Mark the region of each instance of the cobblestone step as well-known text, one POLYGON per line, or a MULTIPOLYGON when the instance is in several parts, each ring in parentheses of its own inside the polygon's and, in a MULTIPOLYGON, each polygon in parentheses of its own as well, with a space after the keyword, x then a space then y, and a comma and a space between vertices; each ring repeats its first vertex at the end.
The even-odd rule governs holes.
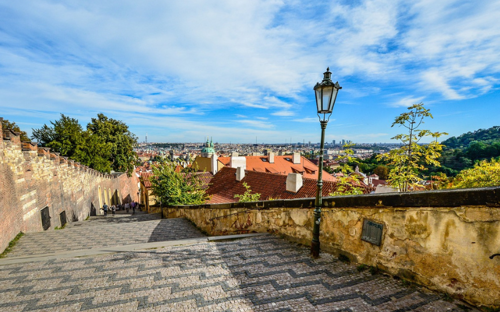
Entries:
POLYGON ((114 215, 110 213, 106 216, 98 215, 100 216, 92 216, 87 220, 68 223, 65 228, 78 227, 82 227, 97 226, 113 224, 141 222, 144 221, 160 220, 160 214, 149 214, 145 212, 138 211, 134 214, 131 212, 127 213, 124 211, 119 211, 114 215))
POLYGON ((176 240, 200 237, 204 237, 204 235, 186 219, 159 219, 159 215, 155 220, 147 220, 148 214, 140 218, 124 216, 116 217, 111 216, 95 218, 89 221, 82 221, 80 226, 73 224, 61 230, 51 230, 42 232, 28 233, 21 238, 7 257, 18 257, 61 252, 65 251, 91 249, 110 246, 119 246, 142 243, 176 240))
MULTIPOLYGON (((366 271, 359 272, 355 266, 343 263, 330 255, 322 253, 319 260, 310 259, 308 248, 301 247, 276 237, 269 235, 230 241, 217 241, 198 243, 188 246, 172 246, 150 250, 141 250, 73 259, 55 259, 46 261, 0 266, 0 311, 274 311, 458 311, 463 311, 461 302, 446 302, 441 295, 416 286, 405 286, 402 282, 380 274, 373 275, 366 271)), ((478 311, 471 307, 469 311, 478 311)))

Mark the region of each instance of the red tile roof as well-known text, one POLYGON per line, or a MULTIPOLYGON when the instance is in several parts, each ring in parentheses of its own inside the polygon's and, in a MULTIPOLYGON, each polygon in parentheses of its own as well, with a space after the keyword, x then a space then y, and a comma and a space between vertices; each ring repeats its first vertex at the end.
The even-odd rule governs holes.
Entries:
MULTIPOLYGON (((243 194, 246 190, 243 185, 244 182, 248 184, 252 193, 260 193, 261 195, 259 200, 278 199, 309 198, 316 196, 317 184, 317 179, 303 178, 303 185, 297 193, 290 192, 286 190, 286 175, 278 174, 266 173, 248 170, 245 171, 245 177, 240 181, 236 181, 236 168, 224 167, 214 176, 208 189, 207 194, 211 195, 211 199, 206 203, 220 203, 237 202, 239 199, 233 197, 237 194, 243 194)), ((337 182, 327 181, 323 181, 323 196, 327 196, 336 190, 337 186, 337 182)))
POLYGON ((147 189, 151 188, 151 185, 150 178, 154 175, 150 172, 142 172, 141 171, 140 176, 141 174, 140 179, 143 183, 146 189, 147 187, 147 189))
MULTIPOLYGON (((290 173, 303 173, 304 178, 317 179, 319 168, 312 162, 308 159, 302 156, 300 164, 293 164, 293 155, 287 155, 283 156, 274 156, 274 163, 269 163, 269 156, 245 156, 246 160, 246 170, 251 170, 264 172, 264 171, 281 174, 286 176, 290 173)), ((337 179, 327 172, 323 170, 323 181, 337 181, 337 179)), ((230 166, 230 157, 219 157, 219 160, 226 166, 230 166)))
POLYGON ((192 173, 189 173, 188 176, 189 177, 193 174, 197 176, 200 180, 202 189, 207 189, 209 186, 213 177, 214 177, 212 173, 208 172, 196 172, 192 173))
POLYGON ((373 187, 374 185, 375 187, 379 185, 385 185, 388 183, 384 180, 372 180, 373 187))

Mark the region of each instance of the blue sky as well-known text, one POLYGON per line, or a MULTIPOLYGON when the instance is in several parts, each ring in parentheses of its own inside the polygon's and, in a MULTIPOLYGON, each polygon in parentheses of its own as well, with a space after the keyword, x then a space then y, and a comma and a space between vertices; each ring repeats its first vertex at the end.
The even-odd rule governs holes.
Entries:
POLYGON ((500 1, 397 0, 319 1, 202 0, 198 1, 14 1, 0 0, 0 116, 16 122, 28 132, 58 118, 60 113, 76 118, 85 126, 99 111, 112 118, 123 120, 142 141, 147 132, 149 141, 178 142, 200 142, 208 135, 218 142, 263 143, 319 141, 320 128, 315 111, 313 87, 328 66, 343 88, 339 93, 332 117, 327 129, 327 140, 349 139, 355 142, 389 142, 401 129, 389 127, 393 120, 410 104, 424 102, 435 117, 424 125, 432 131, 444 131, 454 135, 500 124, 499 86, 500 60, 500 1))

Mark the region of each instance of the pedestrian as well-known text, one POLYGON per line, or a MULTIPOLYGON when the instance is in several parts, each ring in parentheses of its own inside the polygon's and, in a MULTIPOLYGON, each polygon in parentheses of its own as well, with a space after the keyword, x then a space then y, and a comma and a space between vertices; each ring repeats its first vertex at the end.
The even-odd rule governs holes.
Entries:
POLYGON ((135 214, 135 209, 136 207, 135 202, 132 202, 131 207, 132 205, 133 214, 135 214))
POLYGON ((127 213, 129 213, 130 205, 128 202, 126 203, 125 204, 125 208, 127 213))
POLYGON ((114 205, 111 206, 112 215, 114 216, 116 211, 116 206, 114 205))
POLYGON ((108 209, 108 205, 106 204, 104 204, 103 207, 104 212, 104 216, 107 216, 108 209))

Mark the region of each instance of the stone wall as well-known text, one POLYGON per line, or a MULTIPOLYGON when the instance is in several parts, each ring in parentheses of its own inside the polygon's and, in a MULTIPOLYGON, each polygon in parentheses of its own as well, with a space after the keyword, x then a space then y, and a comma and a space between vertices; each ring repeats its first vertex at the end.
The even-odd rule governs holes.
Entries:
POLYGON ((34 232, 43 230, 42 225, 41 210, 48 206, 50 218, 50 230, 61 225, 61 213, 65 212, 67 222, 84 219, 91 214, 100 213, 99 209, 104 203, 137 200, 138 182, 136 176, 129 177, 125 174, 103 174, 52 152, 47 148, 39 148, 36 144, 20 142, 19 134, 9 130, 2 132, 0 126, 0 253, 5 249, 9 242, 20 232, 34 232))
MULTIPOLYGON (((322 212, 320 242, 322 250, 349 257, 352 261, 378 267, 390 273, 447 293, 477 305, 500 306, 500 256, 489 258, 500 251, 500 187, 493 188, 372 195, 329 197, 325 199, 322 212), (381 245, 377 246, 361 239, 364 219, 383 225, 381 245)), ((243 203, 169 207, 165 211, 166 217, 186 217, 210 235, 218 235, 257 232, 268 232, 285 236, 299 243, 311 245, 314 199, 299 199, 243 203)))

